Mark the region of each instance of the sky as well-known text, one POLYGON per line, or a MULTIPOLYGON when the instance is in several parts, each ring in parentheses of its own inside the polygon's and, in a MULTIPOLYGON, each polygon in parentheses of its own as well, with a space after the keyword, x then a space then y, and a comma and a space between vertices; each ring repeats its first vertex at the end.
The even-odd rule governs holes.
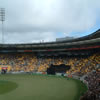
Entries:
MULTIPOLYGON (((55 38, 60 38, 68 36, 71 37, 81 37, 90 34, 94 32, 100 28, 100 8, 99 3, 100 5, 100 0, 0 0, 0 8, 5 8, 5 13, 4 32, 4 43, 31 43, 44 41, 45 42, 54 41, 57 39, 55 38)), ((2 25, 0 21, 0 43, 2 43, 2 33, 1 29, 2 25)))

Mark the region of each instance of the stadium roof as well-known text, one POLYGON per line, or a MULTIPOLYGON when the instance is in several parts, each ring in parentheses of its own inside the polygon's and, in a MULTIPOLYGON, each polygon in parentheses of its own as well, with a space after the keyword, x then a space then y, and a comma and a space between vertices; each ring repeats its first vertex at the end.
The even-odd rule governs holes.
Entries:
POLYGON ((19 52, 27 52, 25 51, 30 52, 32 52, 37 51, 35 52, 42 51, 59 51, 63 50, 61 51, 66 50, 80 50, 93 49, 100 48, 100 30, 99 30, 95 32, 90 35, 85 36, 80 38, 70 40, 70 41, 54 42, 42 43, 38 43, 22 44, 0 44, 0 51, 5 52, 9 52, 5 50, 9 50, 10 52, 14 50, 15 52, 15 50, 19 50, 19 52))

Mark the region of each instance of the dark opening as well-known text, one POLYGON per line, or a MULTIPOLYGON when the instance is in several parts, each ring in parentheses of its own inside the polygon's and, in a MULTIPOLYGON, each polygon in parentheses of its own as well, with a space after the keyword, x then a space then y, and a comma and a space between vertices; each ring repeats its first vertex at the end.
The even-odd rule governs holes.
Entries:
POLYGON ((47 74, 55 75, 57 73, 66 73, 66 71, 70 69, 70 66, 68 65, 63 64, 59 65, 55 65, 51 64, 50 66, 51 67, 47 69, 47 74))

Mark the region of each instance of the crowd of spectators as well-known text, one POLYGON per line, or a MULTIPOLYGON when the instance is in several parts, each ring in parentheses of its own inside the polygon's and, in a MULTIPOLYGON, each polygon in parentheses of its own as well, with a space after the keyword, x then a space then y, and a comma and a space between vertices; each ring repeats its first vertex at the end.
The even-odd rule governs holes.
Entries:
POLYGON ((100 100, 100 70, 95 70, 93 71, 86 76, 84 80, 88 85, 88 90, 85 94, 85 95, 81 97, 81 100, 100 100))
POLYGON ((83 57, 58 57, 60 56, 56 57, 39 57, 33 54, 0 54, 0 67, 5 66, 9 67, 8 68, 8 71, 16 71, 14 72, 18 71, 33 72, 35 71, 40 72, 44 72, 48 69, 46 68, 49 68, 51 64, 55 65, 66 64, 64 65, 68 65, 72 68, 68 71, 65 72, 68 74, 81 74, 83 75, 89 72, 90 72, 95 69, 98 64, 100 64, 100 54, 96 53, 98 54, 95 54, 91 56, 82 58, 83 57))
POLYGON ((8 67, 9 65, 9 70, 7 71, 16 71, 14 72, 19 71, 31 71, 35 70, 37 63, 37 59, 34 55, 28 54, 0 54, 0 66, 2 67, 3 66, 8 67))
POLYGON ((100 54, 98 53, 96 54, 95 54, 86 58, 81 58, 69 59, 68 63, 69 63, 70 66, 71 64, 71 70, 70 70, 66 73, 70 74, 75 73, 79 73, 83 74, 83 75, 88 73, 89 72, 90 72, 95 69, 96 69, 96 65, 97 67, 99 63, 100 65, 100 54))

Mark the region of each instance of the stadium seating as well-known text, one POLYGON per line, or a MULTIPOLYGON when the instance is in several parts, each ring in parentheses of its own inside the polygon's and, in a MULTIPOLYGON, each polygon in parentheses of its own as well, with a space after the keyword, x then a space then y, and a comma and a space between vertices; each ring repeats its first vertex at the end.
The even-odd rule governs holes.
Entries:
POLYGON ((85 80, 88 84, 88 90, 85 94, 85 95, 81 97, 81 100, 100 100, 100 69, 98 72, 97 70, 95 71, 96 70, 93 71, 86 76, 85 79, 85 80))
POLYGON ((58 65, 63 64, 71 66, 71 69, 65 73, 70 74, 81 74, 83 75, 87 73, 93 71, 91 70, 96 69, 96 67, 99 63, 100 65, 100 54, 98 53, 93 55, 92 55, 88 57, 83 58, 81 57, 82 58, 78 57, 37 57, 36 55, 32 54, 0 54, 0 66, 3 67, 1 66, 6 66, 8 67, 8 71, 19 71, 31 72, 33 71, 44 72, 48 69, 46 68, 49 68, 51 64, 58 65))

